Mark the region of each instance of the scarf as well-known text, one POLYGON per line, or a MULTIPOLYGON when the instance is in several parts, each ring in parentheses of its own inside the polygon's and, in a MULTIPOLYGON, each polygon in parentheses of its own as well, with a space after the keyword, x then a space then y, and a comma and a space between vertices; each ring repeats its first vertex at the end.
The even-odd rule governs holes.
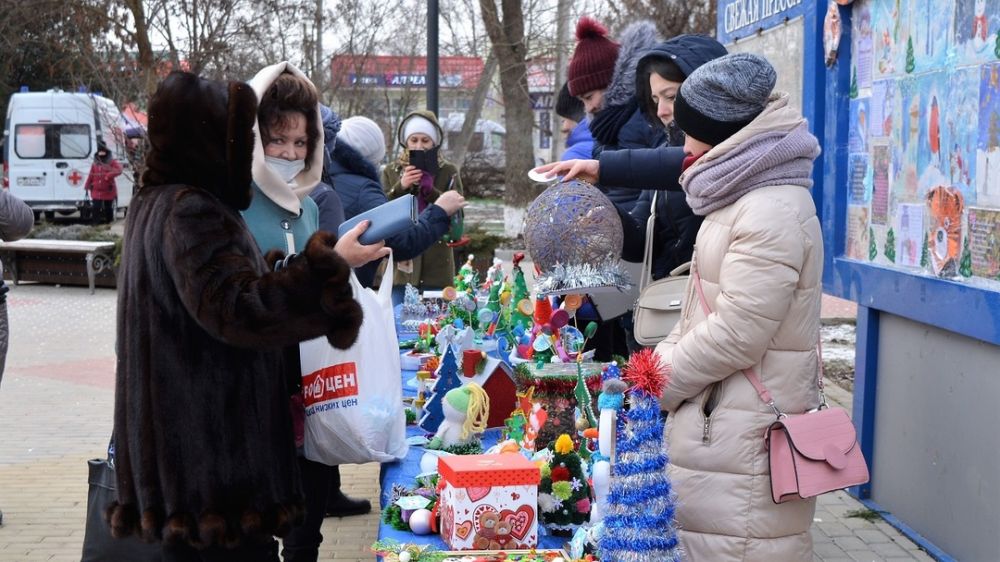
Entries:
POLYGON ((813 161, 820 153, 818 142, 804 123, 790 131, 769 131, 750 137, 717 159, 697 163, 683 174, 681 182, 688 203, 695 214, 704 216, 733 203, 752 190, 768 186, 783 185, 811 187, 813 183, 811 177, 813 161))
POLYGON ((434 191, 434 185, 435 177, 426 171, 422 171, 419 183, 419 188, 417 196, 418 209, 418 213, 421 213, 429 204, 434 191))
POLYGON ((617 145, 618 135, 621 129, 632 116, 638 106, 635 96, 631 96, 628 101, 620 105, 606 107, 595 114, 590 125, 590 130, 594 139, 602 145, 617 145))

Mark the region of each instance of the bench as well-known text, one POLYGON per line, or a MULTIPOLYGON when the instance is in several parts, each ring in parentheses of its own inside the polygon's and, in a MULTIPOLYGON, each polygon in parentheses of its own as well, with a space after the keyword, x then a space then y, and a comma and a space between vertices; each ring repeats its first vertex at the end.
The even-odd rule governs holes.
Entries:
POLYGON ((91 295, 95 290, 95 286, 116 287, 114 260, 114 242, 108 241, 95 242, 85 241, 45 239, 25 239, 12 242, 0 242, 0 258, 3 262, 5 277, 9 276, 15 285, 22 281, 34 281, 46 283, 69 284, 84 284, 82 280, 87 279, 91 295))

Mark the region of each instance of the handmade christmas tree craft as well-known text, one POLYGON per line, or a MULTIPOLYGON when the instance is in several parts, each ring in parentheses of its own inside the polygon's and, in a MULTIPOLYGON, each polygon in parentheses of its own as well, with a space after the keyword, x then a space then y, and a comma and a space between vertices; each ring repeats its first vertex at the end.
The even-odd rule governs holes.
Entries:
POLYGON ((884 254, 890 262, 895 263, 896 251, 895 246, 896 244, 894 230, 890 227, 887 232, 884 250, 884 254))
POLYGON ((912 73, 915 69, 915 61, 913 45, 912 36, 909 36, 907 42, 906 54, 905 69, 906 73, 908 74, 912 73))
POLYGON ((972 264, 971 251, 969 247, 969 239, 967 235, 964 240, 963 250, 961 255, 959 267, 959 273, 964 277, 968 278, 973 275, 972 264))
POLYGON ((447 345, 440 366, 437 372, 437 381, 433 388, 433 394, 425 407, 425 413, 419 424, 424 431, 436 432, 440 424, 444 421, 443 402, 445 394, 449 391, 461 386, 461 381, 458 374, 458 364, 450 345, 447 345))
POLYGON ((856 99, 859 93, 858 88, 857 67, 852 68, 852 77, 850 86, 849 97, 852 99, 856 99))
POLYGON ((575 450, 572 438, 564 433, 556 441, 553 448, 554 452, 547 471, 543 469, 542 480, 539 486, 538 503, 542 521, 550 530, 557 532, 572 532, 575 528, 589 520, 591 508, 591 488, 582 466, 582 462, 575 450))
POLYGON ((533 309, 530 299, 530 294, 527 287, 524 274, 519 265, 516 265, 519 261, 515 255, 515 264, 512 276, 513 280, 513 284, 510 302, 510 320, 511 328, 519 326, 526 330, 532 326, 532 313, 533 309))
POLYGON ((607 508, 604 518, 605 531, 599 541, 602 562, 642 562, 654 560, 664 562, 680 560, 679 543, 674 519, 675 497, 666 470, 668 460, 663 448, 663 421, 660 415, 659 399, 667 382, 667 368, 653 350, 646 349, 631 355, 623 379, 632 386, 629 392, 630 409, 626 415, 626 427, 616 444, 615 457, 607 508))
POLYGON ((930 267, 929 245, 928 234, 926 231, 924 235, 921 253, 920 264, 921 268, 925 269, 930 267))
POLYGON ((877 258, 878 252, 873 228, 869 227, 869 260, 873 261, 877 258))

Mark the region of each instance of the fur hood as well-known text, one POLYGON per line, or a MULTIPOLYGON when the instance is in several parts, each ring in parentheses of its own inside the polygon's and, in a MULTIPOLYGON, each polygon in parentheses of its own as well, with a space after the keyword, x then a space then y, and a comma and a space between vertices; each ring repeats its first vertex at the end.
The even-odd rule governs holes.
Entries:
POLYGON ((187 72, 176 71, 168 75, 150 101, 148 136, 150 147, 142 180, 144 190, 174 184, 194 186, 212 194, 228 206, 237 210, 245 210, 251 203, 250 173, 256 126, 256 96, 247 84, 233 81, 227 84, 206 80, 187 72))
MULTIPOLYGON (((299 173, 294 180, 294 185, 286 184, 277 173, 266 164, 259 124, 255 122, 253 130, 255 138, 253 153, 253 180, 264 194, 277 205, 292 213, 300 213, 300 200, 307 196, 320 181, 323 168, 323 160, 324 154, 322 140, 324 128, 319 104, 317 104, 312 123, 308 126, 317 127, 320 132, 320 140, 310 159, 308 168, 299 173)), ((281 73, 287 71, 312 85, 311 81, 295 66, 286 61, 269 66, 260 70, 249 83, 259 100, 281 73)))
POLYGON ((630 24, 622 31, 619 38, 620 48, 611 82, 604 94, 604 103, 605 107, 621 105, 628 102, 635 94, 635 82, 636 68, 639 58, 660 41, 655 25, 651 21, 645 20, 630 24))

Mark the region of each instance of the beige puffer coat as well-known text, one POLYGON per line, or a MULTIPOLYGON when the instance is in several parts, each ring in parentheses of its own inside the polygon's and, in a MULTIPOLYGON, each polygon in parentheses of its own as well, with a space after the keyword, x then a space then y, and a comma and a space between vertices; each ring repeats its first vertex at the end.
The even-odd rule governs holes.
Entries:
MULTIPOLYGON (((728 206, 708 214, 698 234, 694 260, 713 313, 706 319, 693 284, 689 283, 681 320, 667 339, 655 348, 674 370, 661 404, 670 413, 666 432, 671 464, 668 470, 678 497, 678 517, 682 542, 690 561, 812 561, 811 526, 815 505, 813 500, 774 504, 771 498, 768 461, 763 439, 765 430, 775 417, 740 371, 752 366, 774 397, 777 406, 787 413, 801 413, 818 405, 817 358, 823 253, 821 228, 809 190, 799 186, 773 186, 755 189, 728 206)), ((787 106, 787 98, 777 98, 754 122, 704 156, 695 166, 707 165, 748 138, 766 131, 788 131, 802 123, 802 118, 787 106)))

